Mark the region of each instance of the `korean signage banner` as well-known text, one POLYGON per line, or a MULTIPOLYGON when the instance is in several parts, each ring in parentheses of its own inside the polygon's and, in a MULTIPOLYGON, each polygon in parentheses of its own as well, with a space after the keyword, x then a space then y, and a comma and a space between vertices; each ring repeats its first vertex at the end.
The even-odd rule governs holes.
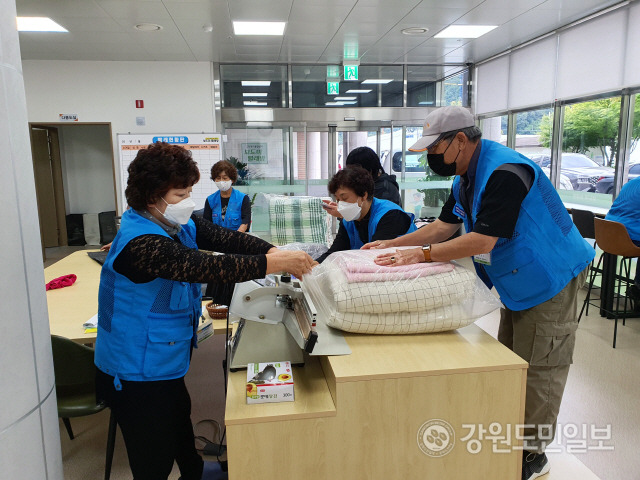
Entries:
POLYGON ((249 164, 268 164, 267 143, 242 143, 242 162, 249 164))

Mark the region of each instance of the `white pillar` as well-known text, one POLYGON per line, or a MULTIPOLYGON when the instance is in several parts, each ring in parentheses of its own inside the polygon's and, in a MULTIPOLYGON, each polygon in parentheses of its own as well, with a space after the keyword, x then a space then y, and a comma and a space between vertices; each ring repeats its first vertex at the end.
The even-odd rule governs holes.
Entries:
POLYGON ((0 253, 0 374, 0 471, 3 478, 17 478, 31 480, 57 480, 63 478, 61 452, 47 311, 33 169, 31 156, 25 95, 18 36, 16 29, 16 0, 0 0, 0 172, 0 189, 3 201, 0 210, 0 222, 3 232, 0 253))

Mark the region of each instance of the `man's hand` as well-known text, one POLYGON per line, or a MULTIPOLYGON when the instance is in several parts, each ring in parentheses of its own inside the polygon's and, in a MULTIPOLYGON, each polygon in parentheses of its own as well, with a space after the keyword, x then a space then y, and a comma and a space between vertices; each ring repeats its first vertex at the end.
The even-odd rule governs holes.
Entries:
POLYGON ((394 238, 389 240, 378 240, 371 242, 368 243, 362 246, 361 249, 380 249, 389 248, 397 246, 394 238))
POLYGON ((424 255, 421 248, 414 248, 410 249, 397 250, 394 252, 382 254, 375 258, 374 261, 377 265, 394 267, 395 266, 414 264, 424 262, 424 255))

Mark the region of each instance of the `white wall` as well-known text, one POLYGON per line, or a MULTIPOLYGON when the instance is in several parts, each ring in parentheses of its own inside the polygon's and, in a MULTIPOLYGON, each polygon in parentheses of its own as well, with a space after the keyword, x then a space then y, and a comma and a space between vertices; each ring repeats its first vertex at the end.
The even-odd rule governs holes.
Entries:
POLYGON ((80 213, 99 213, 105 211, 115 210, 115 193, 113 185, 114 181, 112 162, 112 145, 108 125, 69 125, 59 129, 65 199, 65 209, 67 214, 80 213))
MULTIPOLYGON (((121 133, 162 133, 211 132, 216 131, 214 112, 212 63, 206 62, 139 62, 47 61, 25 60, 23 66, 27 103, 28 121, 46 123, 59 122, 59 114, 78 114, 80 122, 111 122, 113 150, 117 156, 116 134, 121 133), (136 126, 137 116, 145 116, 146 126, 136 126), (144 109, 135 109, 135 100, 144 100, 144 109)), ((116 178, 120 189, 119 181, 118 158, 115 157, 116 178)), ((122 206, 118 204, 118 211, 122 213, 122 206)))

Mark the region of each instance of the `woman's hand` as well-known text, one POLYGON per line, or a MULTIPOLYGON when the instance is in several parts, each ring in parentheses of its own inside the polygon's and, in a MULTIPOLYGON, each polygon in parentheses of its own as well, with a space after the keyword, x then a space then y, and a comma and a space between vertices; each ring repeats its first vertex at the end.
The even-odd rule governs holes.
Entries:
POLYGON ((382 254, 375 258, 374 261, 377 265, 395 267, 393 266, 407 265, 424 262, 424 255, 421 248, 415 248, 411 249, 396 250, 396 252, 382 254))
POLYGON ((368 243, 362 246, 361 249, 379 249, 390 248, 396 246, 395 243, 394 239, 389 239, 391 240, 378 240, 371 242, 368 243))
POLYGON ((311 269, 317 264, 306 252, 300 251, 291 251, 275 249, 270 249, 266 256, 267 260, 267 274, 274 273, 279 273, 285 271, 291 274, 297 278, 302 279, 303 275, 311 272, 311 269))
POLYGON ((322 200, 323 204, 323 207, 328 214, 333 216, 339 219, 343 218, 341 214, 338 212, 337 208, 337 204, 338 203, 327 200, 322 200))
POLYGON ((113 242, 111 242, 107 244, 102 246, 100 249, 100 251, 109 251, 111 247, 112 243, 113 242))

